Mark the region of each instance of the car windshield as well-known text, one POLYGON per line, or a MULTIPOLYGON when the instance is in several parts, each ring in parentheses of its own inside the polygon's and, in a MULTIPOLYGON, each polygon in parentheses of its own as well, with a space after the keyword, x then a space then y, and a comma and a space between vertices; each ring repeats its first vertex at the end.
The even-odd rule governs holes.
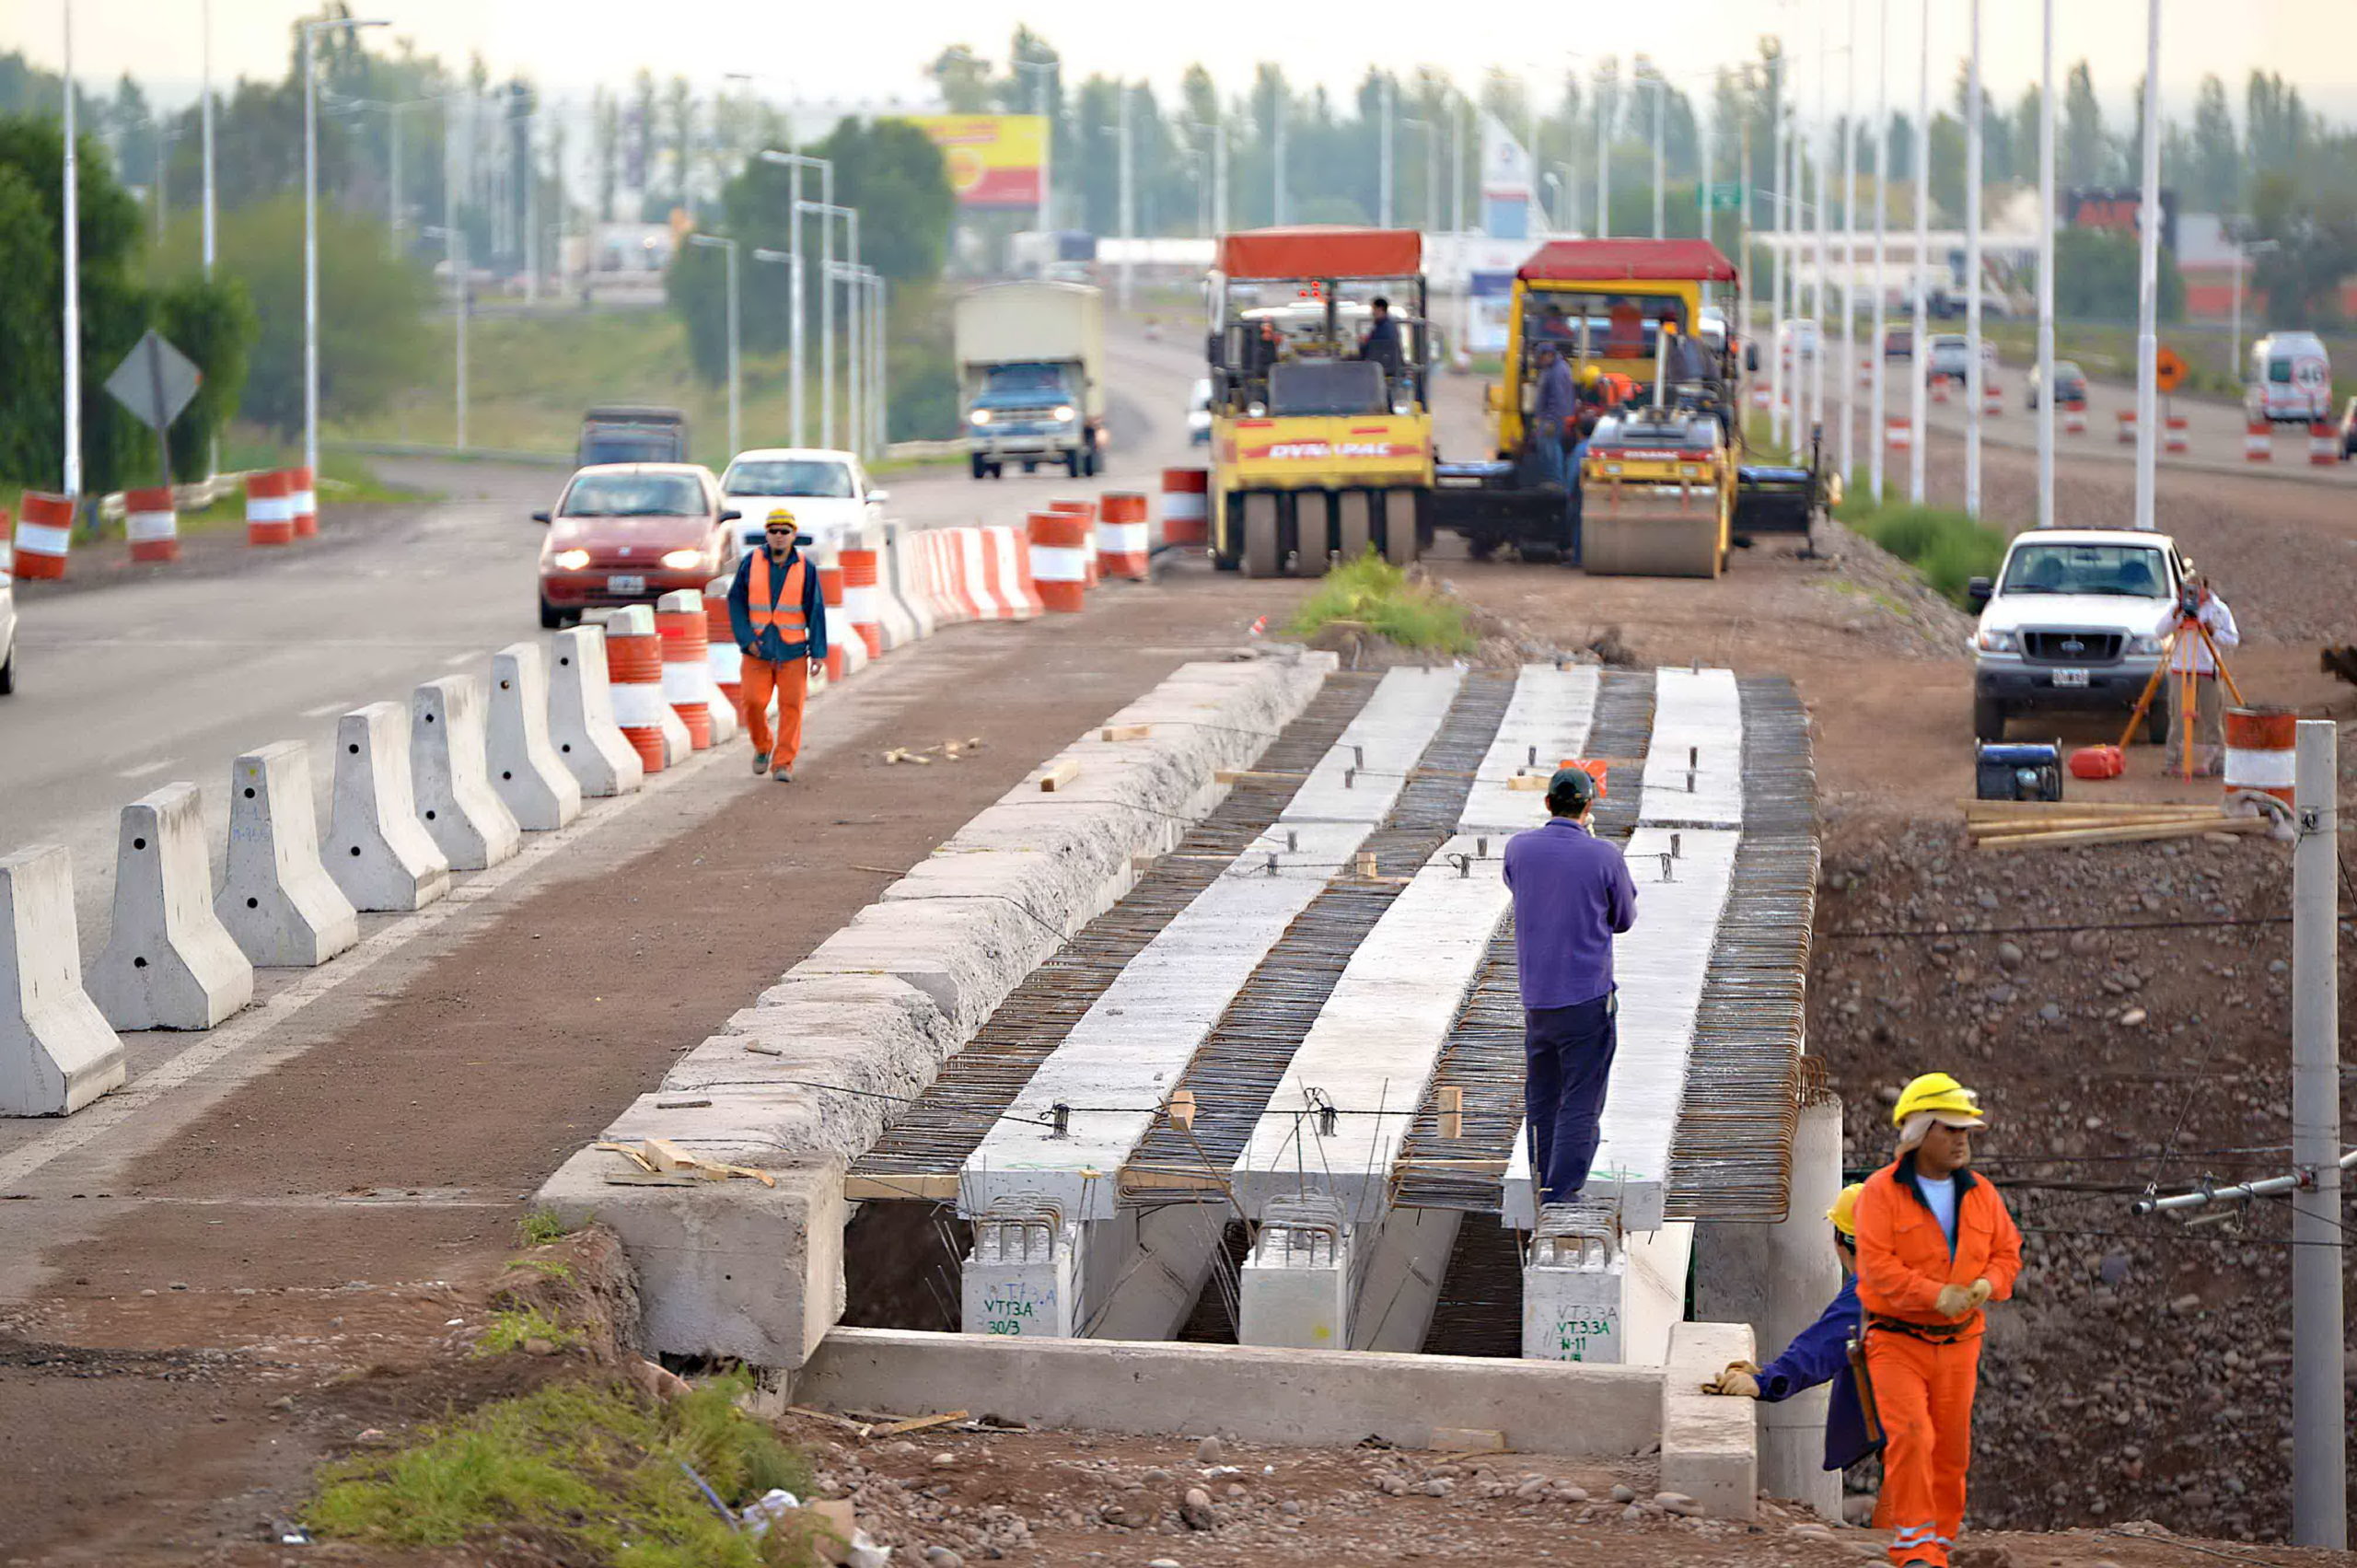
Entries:
POLYGON ((2000 592, 2010 594, 2056 594, 2107 595, 2159 598, 2166 596, 2166 576, 2160 550, 2142 546, 2041 543, 2016 547, 2007 564, 2000 592))
POLYGON ((1062 390, 1062 372, 1055 366, 1043 364, 1018 364, 993 367, 988 374, 988 388, 993 393, 1034 393, 1058 396, 1062 390))
POLYGON ((723 481, 724 493, 732 495, 850 498, 855 494, 847 464, 829 459, 793 459, 748 460, 732 465, 723 481))
POLYGON ((613 463, 679 461, 683 455, 676 431, 652 428, 608 428, 584 436, 579 453, 583 466, 613 463))
POLYGON ((691 475, 677 473, 608 473, 582 475, 574 481, 559 510, 566 517, 609 517, 692 516, 706 510, 702 487, 691 475))

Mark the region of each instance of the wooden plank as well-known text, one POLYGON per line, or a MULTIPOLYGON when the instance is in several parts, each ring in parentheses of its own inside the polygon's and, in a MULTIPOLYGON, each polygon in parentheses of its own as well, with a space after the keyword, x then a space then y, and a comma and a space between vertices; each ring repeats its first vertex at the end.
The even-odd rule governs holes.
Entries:
POLYGON ((2270 825, 2267 819, 2237 818, 2065 830, 1993 837, 1979 841, 1979 848, 1993 852, 2028 848, 2066 847, 2071 845, 2146 842, 2193 837, 2211 832, 2243 834, 2267 831, 2270 825))
POLYGON ((2003 818, 2032 818, 2056 814, 2077 815, 2124 815, 2145 814, 2216 815, 2222 810, 2219 803, 2157 802, 2071 799, 2057 802, 1965 799, 1957 802, 1968 817, 2003 818))
POLYGON ((1197 1111, 1196 1098, 1191 1089, 1174 1090, 1165 1108, 1171 1126, 1182 1131, 1192 1131, 1197 1111))
POLYGON ((848 1201, 954 1201, 960 1193, 960 1177, 955 1173, 885 1177, 846 1176, 843 1193, 848 1201))
POLYGON ((2171 825, 2197 822, 2220 823, 2235 819, 2220 815, 2192 817, 2175 815, 2154 816, 2073 816, 2052 819, 2004 819, 1967 823, 1967 830, 1972 836, 1982 839, 2071 830, 2171 825))
POLYGON ((895 1422, 874 1429, 868 1435, 873 1439, 883 1439, 970 1419, 970 1411, 962 1409, 951 1412, 895 1422))
POLYGON ((1131 725, 1104 726, 1100 731, 1100 740, 1104 742, 1116 742, 1150 738, 1153 726, 1149 724, 1132 724, 1131 725))
POLYGON ((1436 1108, 1440 1137, 1446 1141, 1463 1137, 1463 1089, 1461 1086, 1441 1086, 1436 1092, 1436 1108))
POLYGON ((1039 780, 1039 789, 1044 793, 1055 793, 1071 785, 1082 773, 1081 764, 1077 760, 1066 759, 1051 765, 1042 771, 1039 780))
POLYGON ((1284 772, 1244 769, 1246 770, 1214 770, 1214 782, 1220 784, 1230 784, 1252 780, 1301 781, 1309 776, 1305 772, 1284 772))

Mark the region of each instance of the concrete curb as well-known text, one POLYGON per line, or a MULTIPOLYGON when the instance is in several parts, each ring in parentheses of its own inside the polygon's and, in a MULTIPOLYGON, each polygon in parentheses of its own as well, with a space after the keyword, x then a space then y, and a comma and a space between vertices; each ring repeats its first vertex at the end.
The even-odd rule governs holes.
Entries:
POLYGON ((1756 1343, 1749 1325, 1687 1321, 1671 1328, 1668 1357, 1661 1388, 1661 1490, 1692 1497, 1707 1517, 1748 1520, 1755 1516, 1759 1462, 1754 1401, 1701 1392, 1701 1386, 1732 1362, 1753 1360, 1756 1343))

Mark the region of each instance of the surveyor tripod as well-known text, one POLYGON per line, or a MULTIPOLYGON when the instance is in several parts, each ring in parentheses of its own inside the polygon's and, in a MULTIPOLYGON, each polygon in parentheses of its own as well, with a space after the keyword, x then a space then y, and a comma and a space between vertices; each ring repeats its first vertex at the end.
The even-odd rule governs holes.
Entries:
POLYGON ((2216 675, 2235 704, 2243 705, 2244 698, 2212 633, 2199 619, 2198 610, 2181 602, 2176 621, 2163 643, 2161 657, 2131 714, 2119 743, 2123 753, 2147 714, 2165 678, 2176 675, 2177 682, 2177 699, 2181 738, 2178 776, 2190 780, 2195 776, 2193 765, 2194 734, 2197 726, 2199 673, 2191 668, 2190 659, 2184 669, 2174 668, 2176 648, 2188 634, 2197 636, 2214 664, 2216 675))

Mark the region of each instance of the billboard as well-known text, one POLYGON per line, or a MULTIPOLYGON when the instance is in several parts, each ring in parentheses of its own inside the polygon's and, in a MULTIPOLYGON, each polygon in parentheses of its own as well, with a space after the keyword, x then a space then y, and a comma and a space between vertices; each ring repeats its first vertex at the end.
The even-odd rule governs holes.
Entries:
POLYGON ((1481 122, 1480 176, 1480 226, 1483 233, 1494 238, 1520 239, 1532 236, 1531 211, 1535 194, 1529 153, 1495 115, 1484 111, 1481 122))
MULTIPOLYGON (((2142 201, 2141 190, 2084 187, 2068 190, 2061 198, 2061 221, 2069 226, 2122 233, 2133 238, 2139 236, 2142 201)), ((2165 188, 2158 194, 2162 213, 2161 245, 2174 253, 2177 249, 2177 192, 2165 188)))
POLYGON ((930 114, 907 117, 942 150, 953 190, 961 206, 981 209, 1033 208, 1040 203, 1041 180, 1047 151, 1047 119, 1042 116, 1021 114, 930 114))

